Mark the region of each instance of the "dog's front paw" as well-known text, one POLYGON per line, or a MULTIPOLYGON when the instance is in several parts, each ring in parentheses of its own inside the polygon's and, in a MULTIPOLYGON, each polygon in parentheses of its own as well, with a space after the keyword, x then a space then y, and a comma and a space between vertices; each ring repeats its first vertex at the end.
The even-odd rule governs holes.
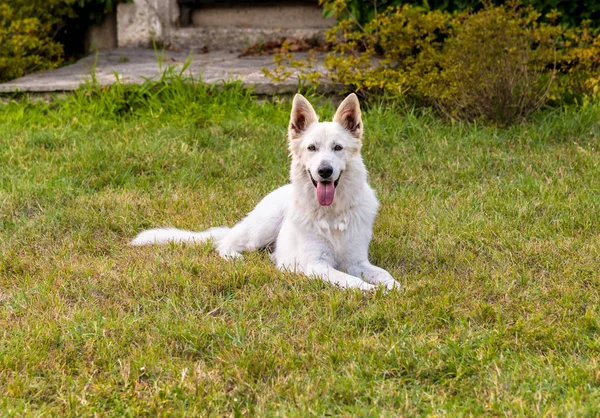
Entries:
POLYGON ((397 281, 385 270, 380 269, 373 279, 374 279, 372 283, 376 283, 376 284, 384 287, 388 290, 398 289, 398 290, 402 288, 402 285, 397 281))
POLYGON ((364 292, 370 292, 376 290, 377 286, 364 282, 360 285, 360 289, 364 292))
POLYGON ((354 288, 359 289, 365 292, 374 290, 378 287, 377 286, 366 282, 360 279, 355 279, 357 280, 348 280, 343 287, 346 288, 354 288))
POLYGON ((386 287, 387 290, 391 290, 395 289, 399 290, 403 288, 403 287, 399 282, 392 278, 391 279, 384 281, 381 282, 382 285, 386 287))
POLYGON ((225 251, 219 251, 219 255, 223 258, 229 261, 238 260, 239 260, 243 259, 243 255, 240 253, 235 251, 229 250, 225 251))

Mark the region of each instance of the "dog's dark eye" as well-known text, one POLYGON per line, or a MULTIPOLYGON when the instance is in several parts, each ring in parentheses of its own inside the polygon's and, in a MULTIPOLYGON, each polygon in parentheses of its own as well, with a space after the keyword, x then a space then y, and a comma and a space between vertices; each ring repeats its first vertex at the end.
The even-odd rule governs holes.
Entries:
POLYGON ((316 151, 316 149, 315 145, 309 145, 307 149, 310 151, 316 151))
POLYGON ((340 151, 344 148, 342 146, 338 144, 339 145, 335 145, 334 150, 336 151, 340 151))

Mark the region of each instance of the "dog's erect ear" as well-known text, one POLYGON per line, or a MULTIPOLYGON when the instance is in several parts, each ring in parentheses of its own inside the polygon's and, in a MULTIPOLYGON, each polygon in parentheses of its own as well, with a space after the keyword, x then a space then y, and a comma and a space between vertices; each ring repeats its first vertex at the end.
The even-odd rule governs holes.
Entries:
POLYGON ((338 123, 354 136, 359 139, 362 137, 363 130, 362 123, 360 105, 356 94, 352 93, 344 99, 338 108, 333 119, 333 121, 338 123))
POLYGON ((288 131, 290 140, 300 137, 310 124, 318 121, 318 117, 312 106, 306 98, 299 94, 296 94, 293 101, 290 122, 288 131))

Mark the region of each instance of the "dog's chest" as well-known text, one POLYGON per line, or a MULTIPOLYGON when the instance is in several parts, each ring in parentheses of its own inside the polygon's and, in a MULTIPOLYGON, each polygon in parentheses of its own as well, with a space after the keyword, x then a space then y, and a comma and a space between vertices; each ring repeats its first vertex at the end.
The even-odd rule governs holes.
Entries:
POLYGON ((356 249, 363 248, 360 241, 369 239, 368 234, 364 234, 364 227, 362 227, 361 218, 355 213, 350 212, 331 217, 323 217, 316 222, 317 235, 319 235, 321 242, 327 243, 323 249, 323 253, 328 253, 335 262, 334 266, 338 267, 347 264, 348 260, 354 258, 356 249))
POLYGON ((319 217, 315 223, 316 231, 323 241, 327 242, 332 252, 336 259, 341 255, 346 253, 352 246, 353 239, 356 239, 357 229, 360 229, 359 223, 360 219, 351 211, 337 214, 329 214, 319 217))
POLYGON ((344 232, 348 230, 350 225, 350 216, 347 214, 341 214, 337 216, 324 216, 317 220, 316 225, 320 233, 326 236, 331 236, 332 234, 341 235, 345 235, 344 232))

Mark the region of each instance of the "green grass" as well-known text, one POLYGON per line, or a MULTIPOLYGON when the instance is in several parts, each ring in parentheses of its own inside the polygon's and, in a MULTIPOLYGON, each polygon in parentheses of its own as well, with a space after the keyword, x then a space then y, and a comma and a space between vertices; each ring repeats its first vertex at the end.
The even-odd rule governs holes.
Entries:
MULTIPOLYGON (((380 102, 365 107, 364 157, 382 204, 371 248, 371 261, 389 270, 406 288, 401 292, 365 294, 340 290, 318 281, 279 272, 264 253, 250 253, 243 262, 224 262, 207 246, 127 247, 127 242, 145 228, 169 225, 196 230, 237 221, 270 190, 288 181, 288 161, 285 136, 290 100, 258 101, 234 84, 218 90, 172 82, 78 92, 48 104, 21 99, 0 106, 0 415, 207 415, 354 416, 477 415, 592 416, 600 414, 600 104, 545 112, 529 124, 506 129, 444 124, 430 114, 380 102)), ((322 119, 330 118, 335 109, 328 100, 316 98, 322 119)))

